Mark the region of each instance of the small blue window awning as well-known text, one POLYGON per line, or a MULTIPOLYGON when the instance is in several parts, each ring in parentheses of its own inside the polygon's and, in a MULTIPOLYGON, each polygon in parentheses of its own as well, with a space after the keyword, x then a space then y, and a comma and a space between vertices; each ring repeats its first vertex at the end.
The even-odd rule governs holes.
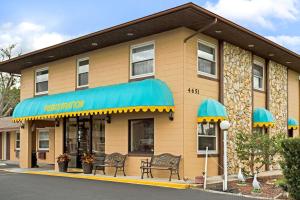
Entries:
POLYGON ((288 129, 291 129, 296 130, 299 126, 299 124, 297 120, 293 118, 288 118, 288 129))
POLYGON ((264 108, 257 108, 254 110, 253 117, 253 126, 256 127, 264 127, 268 128, 269 127, 273 127, 275 123, 274 117, 271 112, 264 108))
POLYGON ((224 105, 213 99, 205 99, 201 104, 198 110, 197 121, 200 122, 215 122, 222 121, 226 119, 227 119, 227 113, 225 108, 224 105))
POLYGON ((33 120, 40 119, 66 117, 88 115, 135 112, 144 111, 144 112, 149 111, 153 112, 157 111, 161 112, 165 111, 167 112, 174 111, 174 102, 172 93, 167 85, 163 81, 156 79, 148 79, 146 80, 133 82, 113 85, 93 88, 82 90, 45 96, 37 97, 24 100, 17 105, 13 113, 13 121, 33 120))

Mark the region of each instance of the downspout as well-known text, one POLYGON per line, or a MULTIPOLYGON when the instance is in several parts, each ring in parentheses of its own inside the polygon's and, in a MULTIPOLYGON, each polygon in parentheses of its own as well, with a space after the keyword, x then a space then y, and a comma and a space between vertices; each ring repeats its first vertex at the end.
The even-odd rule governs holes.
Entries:
MULTIPOLYGON (((215 18, 214 21, 197 30, 197 31, 184 39, 183 44, 183 77, 183 120, 182 118, 183 124, 183 158, 184 156, 184 148, 185 144, 184 135, 184 127, 185 129, 184 122, 185 114, 184 110, 185 105, 184 101, 185 97, 184 95, 185 87, 185 58, 186 44, 188 40, 189 40, 200 33, 208 29, 213 26, 218 22, 217 18, 215 18)), ((184 168, 184 161, 183 163, 183 170, 184 168)), ((184 169, 183 171, 183 178, 184 176, 184 169)))

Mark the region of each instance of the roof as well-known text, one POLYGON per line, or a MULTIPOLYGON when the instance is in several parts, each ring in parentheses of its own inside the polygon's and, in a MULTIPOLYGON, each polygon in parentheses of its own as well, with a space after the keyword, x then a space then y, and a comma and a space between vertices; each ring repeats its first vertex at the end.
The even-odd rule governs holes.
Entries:
POLYGON ((20 126, 20 124, 18 123, 13 123, 12 121, 12 117, 4 117, 0 118, 0 132, 10 131, 14 131, 19 130, 20 126))
POLYGON ((257 55, 262 57, 271 59, 296 71, 300 72, 300 55, 269 40, 220 16, 213 13, 193 3, 188 3, 183 5, 160 12, 106 29, 83 36, 55 45, 25 54, 0 63, 0 71, 19 74, 22 69, 68 57, 97 49, 132 40, 158 33, 181 27, 186 27, 194 30, 198 30, 204 27, 208 24, 217 19, 217 23, 206 30, 203 33, 215 38, 229 42, 242 48, 253 52, 257 55), (217 33, 216 30, 222 30, 221 34, 217 33), (247 45, 255 45, 251 48, 247 45))

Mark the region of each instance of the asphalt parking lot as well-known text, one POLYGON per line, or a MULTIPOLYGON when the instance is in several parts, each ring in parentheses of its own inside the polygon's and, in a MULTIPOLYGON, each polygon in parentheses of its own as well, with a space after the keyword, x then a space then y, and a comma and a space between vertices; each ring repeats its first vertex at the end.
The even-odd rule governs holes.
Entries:
POLYGON ((211 193, 193 189, 181 190, 165 188, 137 185, 108 182, 57 177, 34 175, 13 173, 0 170, 0 200, 54 200, 58 199, 69 200, 172 200, 176 199, 185 200, 197 200, 201 199, 204 200, 208 199, 217 200, 239 200, 246 199, 248 198, 234 196, 211 193))

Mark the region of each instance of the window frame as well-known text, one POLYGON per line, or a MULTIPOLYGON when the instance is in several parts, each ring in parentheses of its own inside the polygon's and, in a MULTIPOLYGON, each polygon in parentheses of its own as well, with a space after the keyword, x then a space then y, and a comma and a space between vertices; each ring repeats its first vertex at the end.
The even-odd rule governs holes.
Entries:
POLYGON ((18 151, 20 150, 21 141, 20 143, 21 140, 20 139, 20 133, 21 132, 17 131, 15 133, 15 150, 18 151), (17 147, 17 142, 19 142, 19 147, 17 147), (19 140, 17 140, 18 137, 16 136, 19 135, 19 140))
POLYGON ((141 118, 129 119, 128 122, 128 154, 133 155, 142 155, 140 154, 147 155, 153 155, 155 151, 155 119, 154 117, 150 118, 149 117, 147 118, 141 118), (153 152, 151 152, 131 151, 132 135, 132 123, 133 121, 137 121, 140 120, 153 120, 153 152))
POLYGON ((49 90, 49 68, 47 67, 41 67, 43 68, 39 68, 35 70, 35 78, 34 76, 35 83, 34 87, 35 93, 35 95, 41 95, 48 94, 49 90), (37 82, 37 73, 43 71, 47 70, 48 70, 48 81, 47 79, 48 86, 48 90, 46 91, 41 92, 37 92, 37 83, 41 83, 39 82, 37 82))
POLYGON ((81 58, 77 59, 76 64, 77 68, 76 66, 76 88, 84 88, 89 86, 89 82, 90 66, 90 61, 89 57, 83 57, 85 58, 81 58), (79 67, 79 62, 84 61, 86 61, 87 60, 89 61, 88 68, 88 83, 85 85, 83 85, 79 86, 79 78, 80 72, 79 74, 79 69, 80 65, 79 67))
POLYGON ((252 71, 253 78, 252 80, 253 88, 254 90, 263 91, 265 90, 265 65, 264 63, 257 60, 253 60, 253 64, 252 71), (260 88, 255 88, 254 83, 254 78, 255 76, 253 72, 254 70, 254 65, 261 67, 263 72, 262 77, 262 87, 260 88))
POLYGON ((155 41, 149 41, 147 42, 142 43, 133 45, 130 46, 130 79, 135 79, 147 77, 151 76, 155 76, 155 41), (153 45, 153 69, 152 71, 154 72, 138 75, 132 75, 132 71, 133 57, 133 49, 141 47, 147 46, 149 45, 153 45))
MULTIPOLYGON (((215 79, 218 79, 218 45, 215 44, 207 41, 206 40, 198 39, 197 44, 196 58, 197 74, 200 75, 201 75, 215 79), (199 49, 199 44, 202 44, 209 47, 213 48, 215 53, 215 61, 214 59, 215 66, 215 70, 216 74, 214 75, 204 72, 200 71, 199 66, 200 68, 199 64, 198 59, 201 58, 198 53, 199 49)), ((203 57, 202 59, 204 59, 203 57)))
POLYGON ((199 150, 199 137, 207 137, 211 138, 214 137, 216 140, 216 150, 208 150, 208 154, 218 154, 219 152, 219 131, 218 124, 220 123, 216 122, 206 122, 209 123, 215 123, 216 125, 216 132, 215 136, 204 136, 199 135, 199 124, 203 123, 201 122, 202 123, 197 123, 197 130, 196 134, 197 140, 197 154, 200 155, 204 155, 206 154, 206 150, 199 150))
MULTIPOLYGON (((41 151, 49 151, 50 147, 50 129, 48 128, 39 128, 37 129, 38 131, 38 139, 37 143, 38 141, 37 147, 38 145, 38 150, 41 151), (41 142, 40 137, 40 132, 48 132, 48 148, 41 148, 40 145, 40 140, 41 142)), ((45 141, 47 140, 43 140, 41 141, 45 141)))

